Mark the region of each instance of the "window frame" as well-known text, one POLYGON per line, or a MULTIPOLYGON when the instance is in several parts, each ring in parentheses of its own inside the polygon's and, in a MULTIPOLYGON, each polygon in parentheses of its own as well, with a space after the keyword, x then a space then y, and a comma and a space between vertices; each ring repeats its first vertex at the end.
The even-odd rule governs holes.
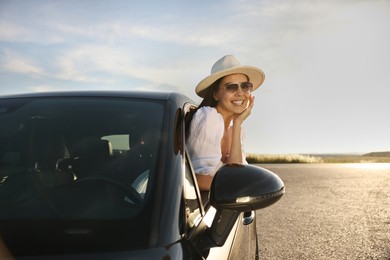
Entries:
POLYGON ((192 237, 193 233, 198 233, 194 230, 197 230, 204 217, 206 213, 205 206, 202 201, 202 197, 199 188, 193 166, 187 150, 186 141, 185 116, 191 107, 197 106, 191 103, 185 103, 183 107, 180 119, 181 123, 180 123, 180 128, 182 132, 180 135, 182 140, 181 144, 182 144, 183 153, 182 157, 183 159, 182 176, 183 176, 182 180, 183 192, 182 196, 183 202, 183 213, 185 221, 184 225, 185 227, 185 237, 192 237), (200 213, 199 220, 191 227, 189 227, 189 220, 186 215, 186 186, 185 184, 187 171, 189 171, 190 177, 192 182, 194 186, 196 197, 197 204, 199 205, 199 215, 200 213))

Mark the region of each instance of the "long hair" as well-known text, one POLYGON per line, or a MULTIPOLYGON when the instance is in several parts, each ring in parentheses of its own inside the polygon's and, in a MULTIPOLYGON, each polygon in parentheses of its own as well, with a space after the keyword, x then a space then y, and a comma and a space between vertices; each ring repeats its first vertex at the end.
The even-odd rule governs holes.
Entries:
POLYGON ((192 119, 194 115, 200 108, 205 106, 214 107, 216 106, 218 102, 214 99, 214 93, 217 91, 222 80, 222 78, 220 78, 212 84, 205 90, 206 94, 203 100, 198 107, 193 106, 186 114, 185 116, 185 120, 186 136, 188 136, 190 131, 190 126, 192 119))

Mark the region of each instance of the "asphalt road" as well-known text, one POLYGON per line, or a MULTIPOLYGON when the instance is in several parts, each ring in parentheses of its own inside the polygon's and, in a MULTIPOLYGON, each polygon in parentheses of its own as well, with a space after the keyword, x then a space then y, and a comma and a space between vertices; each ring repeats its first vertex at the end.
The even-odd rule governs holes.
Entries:
POLYGON ((270 207, 257 211, 257 224, 261 259, 379 259, 390 260, 390 164, 291 164, 277 165, 268 164, 259 166, 269 169, 279 175, 285 183, 286 192, 282 199, 270 207))

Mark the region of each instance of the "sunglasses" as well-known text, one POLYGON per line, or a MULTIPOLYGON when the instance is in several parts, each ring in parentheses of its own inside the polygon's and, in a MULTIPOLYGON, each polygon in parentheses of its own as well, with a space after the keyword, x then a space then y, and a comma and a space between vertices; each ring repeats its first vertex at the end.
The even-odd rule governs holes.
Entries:
POLYGON ((252 92, 253 88, 253 84, 250 82, 234 82, 232 83, 228 83, 224 86, 225 90, 229 93, 236 93, 240 87, 243 92, 247 94, 249 94, 252 92))

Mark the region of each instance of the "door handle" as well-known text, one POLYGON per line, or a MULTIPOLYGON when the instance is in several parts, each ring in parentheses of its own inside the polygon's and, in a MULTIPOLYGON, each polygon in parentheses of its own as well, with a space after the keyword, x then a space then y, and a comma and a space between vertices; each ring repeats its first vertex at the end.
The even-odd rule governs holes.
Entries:
POLYGON ((244 212, 243 215, 242 221, 243 225, 248 225, 252 223, 254 219, 255 215, 255 212, 253 211, 247 211, 249 212, 244 212))

